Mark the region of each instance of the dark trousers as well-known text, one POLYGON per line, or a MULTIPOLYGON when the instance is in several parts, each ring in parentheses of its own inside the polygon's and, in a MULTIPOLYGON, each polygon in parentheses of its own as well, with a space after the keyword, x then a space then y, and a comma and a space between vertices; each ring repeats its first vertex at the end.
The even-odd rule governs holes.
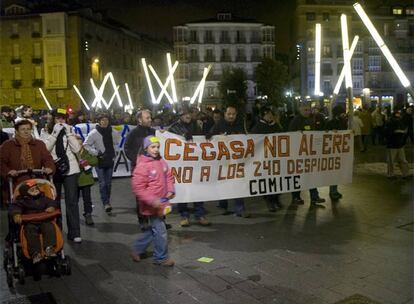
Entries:
MULTIPOLYGON (((204 202, 198 202, 194 203, 194 215, 197 220, 198 220, 206 215, 205 214, 204 202)), ((190 216, 189 208, 187 203, 181 203, 177 204, 178 211, 183 218, 189 218, 190 216)))
POLYGON ((86 186, 78 187, 78 194, 79 200, 82 195, 83 203, 83 207, 84 205, 83 211, 84 209, 84 215, 89 214, 91 214, 93 210, 92 206, 91 191, 91 185, 86 186))
POLYGON ((102 168, 96 167, 95 169, 97 173, 99 184, 100 194, 102 202, 105 205, 110 203, 111 190, 112 180, 113 171, 113 167, 108 167, 102 168))
MULTIPOLYGON (((317 188, 311 188, 313 189, 309 189, 311 201, 317 200, 319 198, 319 194, 317 188)), ((300 199, 300 191, 294 191, 296 192, 292 192, 292 198, 295 199, 300 199)))
MULTIPOLYGON (((236 198, 235 201, 235 212, 237 215, 241 215, 245 210, 244 198, 243 200, 243 198, 236 198)), ((228 200, 220 200, 219 203, 220 208, 227 210, 228 210, 228 200)))
POLYGON ((62 186, 64 187, 65 201, 66 212, 66 216, 68 231, 68 238, 72 239, 76 237, 80 237, 80 221, 79 217, 78 194, 78 174, 74 174, 72 175, 66 176, 61 180, 56 181, 55 184, 57 192, 57 202, 61 205, 61 196, 62 186))
POLYGON ((29 254, 32 256, 37 253, 41 253, 42 250, 40 240, 40 234, 42 235, 43 241, 43 249, 44 249, 50 246, 56 246, 56 236, 54 226, 52 222, 42 222, 40 223, 28 223, 24 226, 24 230, 28 245, 29 254))

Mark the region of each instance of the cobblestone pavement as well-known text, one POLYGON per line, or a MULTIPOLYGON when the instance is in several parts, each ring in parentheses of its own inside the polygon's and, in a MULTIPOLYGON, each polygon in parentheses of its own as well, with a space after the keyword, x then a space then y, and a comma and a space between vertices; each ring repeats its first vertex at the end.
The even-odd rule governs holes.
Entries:
MULTIPOLYGON (((177 264, 174 268, 168 269, 152 265, 150 258, 138 263, 132 262, 129 256, 131 244, 138 235, 138 228, 135 214, 135 202, 130 190, 130 180, 125 178, 113 180, 113 216, 104 214, 101 204, 97 203, 94 212, 95 227, 81 225, 83 244, 65 243, 65 252, 73 258, 73 275, 59 278, 43 276, 42 280, 36 281, 29 277, 24 285, 16 284, 15 290, 9 290, 6 283, 4 270, 0 269, 0 302, 7 302, 28 295, 51 291, 59 303, 158 303, 249 303, 313 303, 330 304, 355 294, 360 294, 381 303, 413 303, 413 180, 391 179, 385 178, 385 148, 370 148, 367 152, 356 156, 354 180, 352 184, 339 186, 344 198, 338 203, 327 202, 323 207, 309 208, 309 193, 303 193, 306 205, 296 206, 290 204, 290 194, 281 195, 284 208, 274 213, 267 212, 264 201, 257 199, 248 199, 246 204, 253 217, 249 219, 221 215, 214 202, 206 203, 209 219, 214 224, 209 227, 192 226, 188 228, 179 227, 179 216, 175 213, 168 217, 168 222, 174 226, 169 232, 170 254, 177 264), (196 261, 201 257, 213 258, 213 262, 207 263, 196 261)), ((6 213, 1 211, 0 248, 4 247, 3 239, 7 230, 6 213)), ((413 146, 407 148, 407 155, 413 172, 413 146)), ((322 197, 328 198, 327 187, 320 190, 322 197)), ((95 185, 93 195, 97 202, 98 193, 95 185)))

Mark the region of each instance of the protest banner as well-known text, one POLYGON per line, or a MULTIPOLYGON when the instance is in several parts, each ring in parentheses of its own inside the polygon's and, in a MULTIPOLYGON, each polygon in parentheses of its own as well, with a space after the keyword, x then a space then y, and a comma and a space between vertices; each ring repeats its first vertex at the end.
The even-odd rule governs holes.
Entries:
POLYGON ((176 181, 176 197, 172 202, 194 202, 257 196, 306 190, 312 188, 352 182, 353 154, 353 137, 350 131, 327 132, 315 131, 295 132, 260 135, 255 134, 243 135, 214 136, 210 141, 206 141, 205 136, 195 136, 193 140, 188 142, 181 137, 167 132, 157 134, 161 141, 161 155, 168 162, 176 181))

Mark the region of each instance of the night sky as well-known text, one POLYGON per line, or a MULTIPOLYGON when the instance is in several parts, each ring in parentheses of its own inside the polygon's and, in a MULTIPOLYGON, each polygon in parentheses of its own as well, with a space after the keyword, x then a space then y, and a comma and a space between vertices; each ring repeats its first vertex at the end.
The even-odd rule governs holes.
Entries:
POLYGON ((109 16, 123 23, 135 31, 147 34, 156 38, 168 41, 172 41, 172 27, 183 23, 215 17, 218 11, 228 11, 238 17, 255 19, 258 21, 266 24, 275 25, 276 47, 277 52, 287 53, 290 45, 290 33, 293 20, 295 0, 205 0, 203 1, 197 0, 117 0, 93 0, 95 8, 105 10, 109 16))

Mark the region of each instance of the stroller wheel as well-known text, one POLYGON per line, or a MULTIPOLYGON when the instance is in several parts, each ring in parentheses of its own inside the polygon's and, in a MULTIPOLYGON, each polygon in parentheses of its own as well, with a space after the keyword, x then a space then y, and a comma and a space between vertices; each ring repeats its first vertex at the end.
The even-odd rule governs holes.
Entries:
POLYGON ((66 255, 65 260, 62 261, 62 265, 64 270, 64 274, 67 275, 71 275, 71 260, 69 256, 67 256, 66 255))
POLYGON ((8 265, 6 272, 7 270, 7 283, 9 288, 13 288, 14 286, 13 270, 11 266, 10 268, 8 265))
POLYGON ((59 277, 63 275, 64 273, 62 262, 60 259, 56 259, 56 262, 54 264, 54 272, 56 277, 59 277))
POLYGON ((25 271, 23 267, 24 266, 19 266, 18 273, 18 279, 19 283, 23 285, 25 282, 25 275, 26 277, 25 271))

